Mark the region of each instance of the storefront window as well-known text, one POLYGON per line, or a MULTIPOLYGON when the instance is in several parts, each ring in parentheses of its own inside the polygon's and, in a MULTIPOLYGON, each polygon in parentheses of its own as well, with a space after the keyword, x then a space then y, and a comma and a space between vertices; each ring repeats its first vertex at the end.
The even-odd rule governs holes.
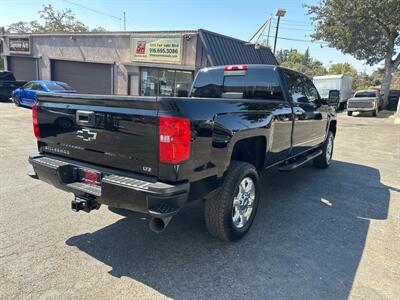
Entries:
POLYGON ((141 95, 144 96, 156 96, 158 95, 157 91, 158 87, 158 69, 147 68, 141 70, 141 95))
POLYGON ((180 97, 187 97, 189 93, 192 82, 192 72, 182 71, 176 71, 175 84, 175 96, 180 97))
POLYGON ((141 74, 140 91, 142 96, 158 96, 181 97, 188 96, 193 77, 192 72, 187 71, 173 70, 164 69, 148 68, 141 68, 141 74))

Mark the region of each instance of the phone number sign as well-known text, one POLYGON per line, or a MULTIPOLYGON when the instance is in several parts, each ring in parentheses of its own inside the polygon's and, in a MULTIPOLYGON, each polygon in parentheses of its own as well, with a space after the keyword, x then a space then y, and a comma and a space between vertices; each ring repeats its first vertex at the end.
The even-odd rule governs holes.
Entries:
POLYGON ((135 61, 150 62, 173 63, 181 63, 182 57, 182 38, 132 38, 131 43, 131 47, 132 59, 135 61))

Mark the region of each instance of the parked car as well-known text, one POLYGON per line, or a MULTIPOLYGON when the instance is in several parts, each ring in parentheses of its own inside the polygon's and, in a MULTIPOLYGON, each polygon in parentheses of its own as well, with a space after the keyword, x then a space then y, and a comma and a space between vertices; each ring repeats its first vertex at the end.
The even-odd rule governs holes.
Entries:
POLYGON ((62 82, 56 81, 31 81, 19 88, 12 92, 12 99, 14 103, 18 106, 23 106, 32 107, 36 101, 38 92, 43 93, 47 93, 51 92, 56 93, 76 93, 76 90, 72 88, 67 84, 62 82))
POLYGON ((319 96, 318 92, 311 80, 303 74, 277 66, 259 65, 235 65, 223 67, 214 67, 201 70, 195 78, 189 98, 120 96, 40 94, 32 112, 34 132, 38 142, 38 153, 30 155, 29 160, 34 170, 30 175, 53 185, 58 188, 76 194, 71 204, 73 210, 89 212, 102 204, 148 214, 151 218, 150 229, 156 232, 162 232, 171 219, 190 201, 205 199, 205 220, 209 233, 228 242, 238 240, 246 234, 254 219, 260 199, 261 183, 258 176, 262 170, 277 167, 282 171, 290 171, 312 160, 317 168, 327 169, 331 163, 337 122, 335 109, 319 96), (72 127, 64 128, 54 121, 67 114, 74 123, 72 127))
POLYGON ((20 87, 26 83, 26 81, 17 81, 14 76, 12 72, 8 71, 0 71, 0 100, 9 100, 11 96, 13 90, 14 90, 20 87))
POLYGON ((353 92, 352 88, 352 84, 353 78, 348 75, 328 75, 324 76, 317 76, 313 77, 313 81, 320 94, 322 98, 328 98, 329 91, 334 90, 339 90, 340 100, 338 106, 338 110, 342 110, 346 108, 348 99, 351 98, 353 92))
POLYGON ((352 116, 353 112, 371 112, 373 116, 377 116, 378 112, 382 109, 383 101, 382 97, 378 90, 360 90, 355 93, 353 97, 348 100, 347 113, 348 116, 352 116))

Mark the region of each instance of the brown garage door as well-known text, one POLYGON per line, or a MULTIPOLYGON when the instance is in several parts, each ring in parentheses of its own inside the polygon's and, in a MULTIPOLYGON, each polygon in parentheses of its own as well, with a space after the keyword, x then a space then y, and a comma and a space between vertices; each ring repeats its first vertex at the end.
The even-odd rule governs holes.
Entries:
POLYGON ((112 64, 93 63, 58 60, 51 60, 51 76, 52 80, 65 82, 78 91, 78 93, 101 94, 113 94, 112 85, 112 64))
POLYGON ((36 58, 29 57, 9 56, 7 58, 7 64, 8 70, 13 72, 14 75, 17 80, 29 81, 38 79, 37 62, 36 58))

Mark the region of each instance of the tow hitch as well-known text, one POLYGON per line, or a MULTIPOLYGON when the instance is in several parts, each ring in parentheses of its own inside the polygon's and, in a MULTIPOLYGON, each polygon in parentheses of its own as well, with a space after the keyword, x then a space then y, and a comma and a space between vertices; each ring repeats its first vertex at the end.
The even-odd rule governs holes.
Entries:
POLYGON ((76 212, 82 210, 88 213, 92 210, 95 209, 99 209, 101 205, 101 204, 96 201, 94 197, 90 197, 86 198, 75 196, 75 198, 71 203, 71 209, 76 212))

